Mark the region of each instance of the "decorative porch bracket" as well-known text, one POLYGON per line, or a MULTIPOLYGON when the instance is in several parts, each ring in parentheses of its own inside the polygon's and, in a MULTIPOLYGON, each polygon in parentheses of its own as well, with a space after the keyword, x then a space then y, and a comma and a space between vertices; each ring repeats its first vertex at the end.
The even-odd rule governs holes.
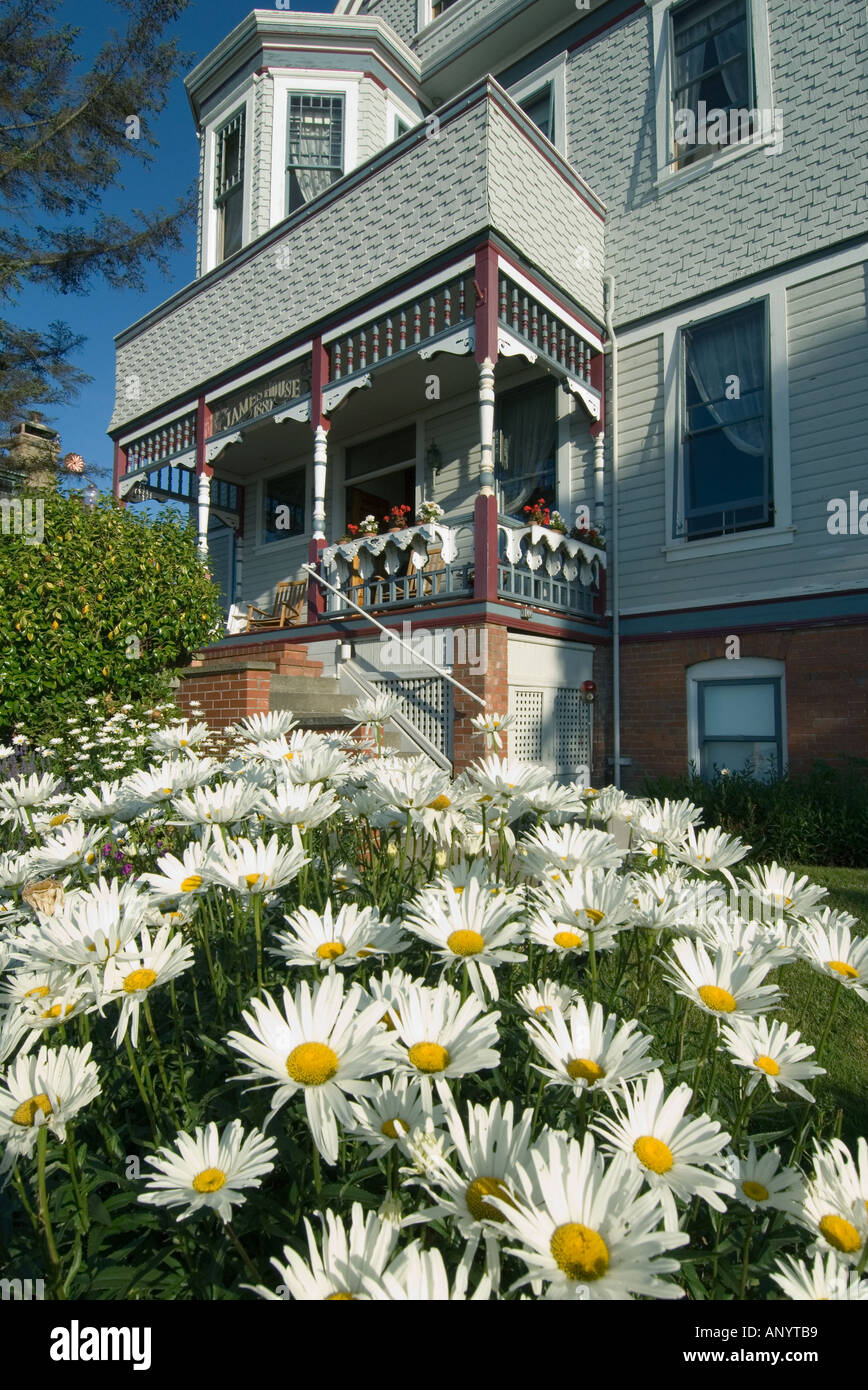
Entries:
POLYGON ((418 349, 418 355, 421 360, 430 360, 436 353, 445 352, 457 355, 466 355, 474 353, 475 340, 474 324, 469 324, 449 335, 443 336, 431 343, 418 349))
POLYGON ((338 384, 325 388, 322 393, 322 414, 332 414, 343 402, 351 392, 357 389, 370 389, 373 383, 369 372, 362 375, 342 380, 338 384))

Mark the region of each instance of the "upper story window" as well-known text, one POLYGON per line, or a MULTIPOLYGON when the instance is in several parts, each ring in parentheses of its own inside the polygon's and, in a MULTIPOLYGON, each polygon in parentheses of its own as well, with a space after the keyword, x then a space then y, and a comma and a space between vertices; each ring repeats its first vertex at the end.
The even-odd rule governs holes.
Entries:
POLYGON ((432 0, 431 9, 431 16, 432 20, 437 18, 441 14, 447 10, 452 4, 456 3, 456 0, 432 0))
POLYGON ((754 105, 753 63, 749 31, 748 0, 693 0, 671 11, 673 138, 676 169, 754 134, 757 117, 754 105))
POLYGON ((518 99, 518 103, 529 117, 550 140, 554 140, 554 96, 552 83, 550 81, 530 95, 518 99))
POLYGON ((344 173, 344 100, 343 95, 290 93, 288 99, 287 174, 287 213, 291 213, 323 192, 344 173))
POLYGON ((782 149, 783 113, 773 106, 767 0, 644 0, 652 11, 653 43, 652 79, 656 84, 655 114, 658 188, 677 183, 762 145, 770 155, 782 149))
POLYGON ((556 504, 557 416, 554 379, 546 378, 502 393, 496 398, 495 470, 498 493, 498 509, 504 514, 525 522, 524 505, 541 500, 550 507, 556 504))
POLYGON ((774 524, 770 407, 767 303, 763 301, 682 329, 682 489, 681 534, 686 541, 706 539, 774 524))
POLYGON ((217 261, 221 262, 241 248, 243 228, 245 115, 243 108, 223 125, 216 134, 215 206, 217 211, 217 261))

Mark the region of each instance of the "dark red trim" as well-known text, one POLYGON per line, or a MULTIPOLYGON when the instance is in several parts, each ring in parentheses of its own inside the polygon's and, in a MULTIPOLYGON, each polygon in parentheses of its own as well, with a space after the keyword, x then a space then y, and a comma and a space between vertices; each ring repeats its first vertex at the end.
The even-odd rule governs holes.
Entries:
POLYGON ((498 356, 498 259, 497 250, 490 241, 486 241, 476 252, 475 267, 475 287, 477 298, 475 313, 475 358, 480 364, 487 359, 496 364, 498 356))
POLYGON ((493 602, 497 600, 497 564, 498 558, 497 505, 495 497, 479 495, 476 499, 474 510, 474 554, 475 564, 474 587, 474 599, 478 601, 493 602))
POLYGON ((322 341, 322 333, 314 338, 312 345, 312 360, 310 418, 311 427, 315 430, 320 425, 328 431, 331 422, 323 415, 323 391, 329 380, 329 368, 328 353, 322 341))
POLYGON ((361 73, 363 78, 366 78, 374 82, 379 88, 385 92, 389 90, 385 83, 371 71, 366 70, 361 73))
POLYGON ((500 258, 529 280, 534 286, 590 332, 599 338, 605 336, 602 327, 591 322, 582 312, 564 299, 563 295, 552 290, 546 285, 524 264, 517 260, 510 252, 503 249, 496 233, 491 242, 497 247, 500 258))
POLYGON ((567 48, 567 53, 572 53, 631 15, 646 8, 644 0, 639 1, 628 9, 589 32, 567 48))
MULTIPOLYGON (((325 611, 325 597, 326 591, 313 579, 309 577, 308 588, 308 625, 316 625, 322 620, 322 616, 325 611)), ((320 554, 326 547, 325 540, 310 539, 308 553, 308 563, 315 566, 319 569, 320 554)))
MULTIPOLYGON (((868 627, 868 611, 866 614, 831 618, 781 619, 774 622, 753 624, 739 635, 743 637, 756 633, 825 628, 836 629, 855 626, 868 627)), ((622 627, 620 640, 622 644, 676 642, 683 639, 712 638, 719 639, 721 634, 729 631, 735 624, 731 621, 712 628, 693 628, 674 631, 670 629, 648 634, 625 635, 622 627)))
POLYGON ((122 448, 116 440, 114 444, 113 467, 113 495, 119 499, 119 483, 121 479, 127 471, 127 453, 126 449, 122 448))
POLYGON ((196 472, 197 476, 205 473, 209 477, 213 476, 213 468, 206 463, 205 450, 207 441, 211 434, 212 418, 212 411, 206 403, 204 395, 200 395, 197 406, 196 463, 196 472))
MULTIPOLYGON (((698 605, 689 609, 649 610, 638 613, 622 613, 622 618, 628 621, 634 618, 650 619, 659 618, 664 621, 671 618, 673 614, 689 611, 698 613, 726 608, 740 608, 780 603, 791 603, 795 601, 814 601, 825 598, 837 598, 850 595, 864 595, 868 600, 868 587, 855 587, 850 589, 806 593, 802 592, 756 600, 742 600, 728 604, 721 602, 698 605)), ((823 619, 822 621, 838 621, 823 619)))

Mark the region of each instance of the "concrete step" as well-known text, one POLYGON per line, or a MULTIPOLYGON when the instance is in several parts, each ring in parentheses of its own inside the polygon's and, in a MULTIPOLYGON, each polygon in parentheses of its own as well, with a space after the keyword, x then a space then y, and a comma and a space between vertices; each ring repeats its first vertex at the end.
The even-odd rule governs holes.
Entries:
POLYGON ((338 695, 348 705, 352 703, 340 690, 339 681, 333 677, 280 674, 275 673, 272 677, 271 685, 272 693, 291 698, 295 698, 301 703, 312 697, 338 695))

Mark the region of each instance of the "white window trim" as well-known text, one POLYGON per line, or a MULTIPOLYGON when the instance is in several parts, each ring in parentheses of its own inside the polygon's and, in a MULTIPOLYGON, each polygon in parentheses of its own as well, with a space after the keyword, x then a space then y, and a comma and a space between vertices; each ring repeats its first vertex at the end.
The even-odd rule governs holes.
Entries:
POLYGON ((783 114, 774 105, 767 0, 747 0, 749 14, 755 78, 755 109, 773 113, 769 127, 761 125, 751 138, 718 154, 711 154, 676 171, 670 163, 673 139, 671 100, 672 71, 670 11, 683 0, 644 0, 652 12, 653 65, 655 92, 656 161, 656 189, 662 191, 683 185, 759 148, 764 148, 767 154, 780 148, 783 134, 783 114))
POLYGON ((385 145, 393 143, 398 137, 395 132, 396 120, 400 120, 408 125, 410 129, 419 124, 421 119, 420 117, 411 112, 409 108, 396 101, 391 94, 386 95, 385 145))
POLYGON ((439 15, 434 18, 433 13, 433 0, 417 0, 416 9, 416 19, 417 33, 433 24, 444 20, 455 11, 470 9, 476 4, 476 0, 457 0, 439 15))
POLYGON ((285 206, 286 198, 287 120, 288 98, 291 94, 340 95, 344 97, 344 126, 343 139, 344 161, 343 175, 349 172, 358 164, 358 134, 360 74, 344 71, 312 73, 294 72, 290 75, 279 73, 273 73, 274 93, 271 171, 270 226, 276 225, 287 217, 285 206))
POLYGON ((786 286, 782 280, 764 286, 731 293, 703 306, 695 315, 678 323, 671 320, 663 324, 664 434, 665 460, 665 540, 662 548, 667 562, 791 543, 796 532, 792 524, 786 286), (768 297, 772 471, 772 491, 775 519, 773 527, 691 542, 675 533, 675 527, 681 519, 683 464, 681 445, 681 331, 690 325, 743 307, 768 297), (676 496, 680 511, 675 512, 676 496))
POLYGON ((688 667, 686 672, 687 692, 688 768, 692 762, 699 774, 701 753, 699 745, 699 684, 709 680, 727 680, 735 684, 758 678, 779 678, 781 682, 780 714, 781 718, 781 744, 783 769, 787 766, 789 758, 788 749, 786 682, 786 662, 763 658, 744 658, 734 659, 720 658, 694 664, 688 667))
POLYGON ((312 512, 311 505, 313 482, 313 466, 312 459, 301 459, 281 463, 261 475, 256 481, 256 519, 254 531, 254 553, 282 554, 286 546, 308 542, 312 531, 312 512), (277 478, 303 468, 305 472, 305 522, 303 531, 281 540, 266 541, 265 518, 266 483, 273 478, 277 478))
POLYGON ((217 136, 219 130, 237 110, 244 109, 245 134, 241 248, 251 241, 250 230, 254 140, 254 89, 252 85, 245 91, 238 89, 211 114, 203 129, 205 145, 204 166, 201 264, 200 273, 204 274, 223 263, 217 259, 218 236, 218 210, 215 204, 217 136))
POLYGON ((531 96, 546 84, 551 84, 553 103, 553 127, 552 142, 561 153, 566 154, 566 70, 567 54, 566 50, 554 59, 537 69, 533 73, 507 89, 510 96, 518 103, 531 96))

